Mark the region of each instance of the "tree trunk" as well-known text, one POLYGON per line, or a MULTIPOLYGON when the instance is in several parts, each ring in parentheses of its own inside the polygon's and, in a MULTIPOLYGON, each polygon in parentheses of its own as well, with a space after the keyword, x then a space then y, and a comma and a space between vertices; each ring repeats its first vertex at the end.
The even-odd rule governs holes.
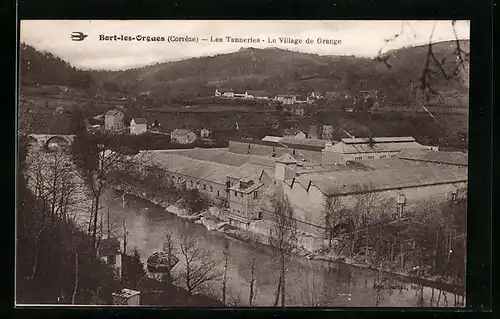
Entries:
POLYGON ((282 279, 280 274, 278 281, 277 289, 275 294, 275 298, 273 306, 276 307, 277 307, 279 301, 279 297, 281 289, 281 283, 282 279))
POLYGON ((127 252, 127 240, 128 232, 126 227, 126 223, 124 219, 123 221, 124 235, 123 234, 124 238, 124 242, 123 253, 125 256, 127 252))
POLYGON ((281 307, 285 308, 285 283, 286 279, 285 274, 285 257, 283 252, 281 259, 281 276, 282 280, 281 287, 281 307))
POLYGON ((94 209, 93 223, 92 236, 92 247, 96 252, 97 229, 97 225, 99 209, 99 202, 98 195, 95 196, 94 209))
POLYGON ((252 258, 251 265, 251 274, 250 287, 249 302, 249 306, 252 306, 253 304, 254 292, 255 274, 255 258, 252 258))
POLYGON ((79 272, 78 267, 79 264, 78 259, 78 253, 79 252, 75 251, 75 281, 74 288, 72 296, 72 302, 73 306, 75 303, 75 299, 78 288, 78 275, 79 277, 78 270, 79 272))
POLYGON ((222 302, 225 306, 226 302, 226 298, 227 280, 227 275, 228 261, 228 257, 226 254, 224 262, 224 273, 222 285, 222 302))
POLYGON ((437 255, 438 251, 439 235, 440 231, 438 227, 436 234, 436 238, 435 247, 433 253, 433 271, 436 271, 436 269, 437 255))
POLYGON ((400 255, 401 269, 402 273, 404 270, 404 259, 403 244, 400 244, 400 255))

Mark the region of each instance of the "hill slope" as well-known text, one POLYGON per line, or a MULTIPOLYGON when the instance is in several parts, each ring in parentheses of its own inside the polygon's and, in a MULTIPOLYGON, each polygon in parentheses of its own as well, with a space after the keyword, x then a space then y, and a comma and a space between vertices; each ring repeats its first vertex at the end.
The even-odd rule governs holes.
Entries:
MULTIPOLYGON (((265 90, 270 93, 293 92, 301 94, 315 90, 356 92, 360 90, 377 90, 388 98, 388 102, 399 103, 411 102, 423 71, 428 48, 424 46, 405 48, 388 52, 386 61, 390 66, 376 60, 349 56, 322 56, 272 48, 266 49, 242 48, 238 52, 165 63, 121 71, 80 71, 50 54, 38 52, 31 47, 23 45, 21 49, 21 78, 25 84, 35 83, 69 85, 84 88, 95 87, 109 91, 118 91, 134 95, 140 92, 150 91, 152 96, 160 100, 175 98, 184 100, 213 95, 215 87, 230 87, 238 91, 252 90, 265 90)), ((466 72, 462 72, 459 76, 447 81, 435 63, 431 63, 430 67, 434 70, 430 84, 440 94, 452 95, 457 94, 468 94, 468 81, 466 72)), ((455 52, 457 44, 453 41, 432 44, 433 52, 447 74, 451 74, 458 64, 455 52)), ((460 41, 461 47, 467 52, 469 41, 460 41)))

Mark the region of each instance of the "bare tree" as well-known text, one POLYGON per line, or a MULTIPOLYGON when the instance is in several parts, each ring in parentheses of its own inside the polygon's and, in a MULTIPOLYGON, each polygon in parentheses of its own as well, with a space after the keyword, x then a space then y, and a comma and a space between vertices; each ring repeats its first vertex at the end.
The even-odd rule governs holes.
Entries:
POLYGON ((337 196, 327 197, 323 205, 325 224, 325 235, 329 242, 329 247, 332 248, 332 241, 336 234, 337 227, 341 226, 347 222, 349 215, 345 213, 347 212, 345 205, 341 203, 341 199, 337 196))
POLYGON ((131 161, 126 154, 129 148, 120 143, 120 135, 110 133, 103 136, 98 136, 87 131, 78 133, 72 147, 73 160, 78 166, 77 172, 81 179, 85 181, 90 193, 93 202, 90 217, 90 227, 93 245, 95 252, 97 248, 98 232, 97 222, 100 210, 102 197, 105 191, 116 183, 116 176, 115 171, 126 171, 137 167, 136 165, 146 153, 137 156, 131 161))
POLYGON ((183 267, 179 274, 179 278, 184 282, 186 289, 190 292, 194 291, 204 284, 211 281, 221 279, 222 274, 218 269, 219 261, 213 259, 213 252, 210 250, 204 247, 193 237, 187 234, 181 232, 179 235, 179 251, 184 263, 183 267))
POLYGON ((257 240, 253 240, 251 242, 255 245, 252 245, 256 248, 252 250, 250 257, 250 272, 249 293, 249 306, 252 306, 254 304, 256 295, 256 283, 258 267, 257 266, 257 259, 259 255, 260 245, 260 244, 257 240))
MULTIPOLYGON (((354 204, 354 211, 351 216, 353 231, 353 239, 351 245, 351 254, 354 254, 356 250, 356 245, 358 241, 359 231, 364 228, 365 232, 367 232, 369 227, 375 224, 379 224, 383 221, 387 220, 387 213, 389 205, 389 199, 380 192, 374 190, 374 186, 370 184, 366 185, 360 185, 355 187, 354 204)), ((367 253, 368 243, 365 239, 365 254, 367 253)))
POLYGON ((171 259, 174 255, 175 251, 174 236, 174 234, 172 230, 167 230, 165 233, 165 240, 163 244, 163 251, 167 254, 167 258, 169 267, 168 268, 166 273, 164 273, 163 280, 165 282, 171 285, 174 281, 174 277, 172 275, 172 270, 169 265, 172 265, 172 261, 171 259))
POLYGON ((223 261, 224 268, 223 272, 222 285, 222 300, 223 304, 226 304, 226 300, 227 282, 227 276, 228 266, 229 256, 229 252, 228 241, 227 243, 226 241, 225 246, 223 253, 224 256, 223 261))
POLYGON ((276 295, 278 300, 278 296, 281 292, 281 307, 285 307, 285 302, 286 262, 288 257, 297 246, 297 224, 293 212, 293 208, 288 197, 285 195, 274 199, 273 203, 274 209, 274 220, 269 232, 269 243, 276 250, 280 272, 277 293, 276 295))

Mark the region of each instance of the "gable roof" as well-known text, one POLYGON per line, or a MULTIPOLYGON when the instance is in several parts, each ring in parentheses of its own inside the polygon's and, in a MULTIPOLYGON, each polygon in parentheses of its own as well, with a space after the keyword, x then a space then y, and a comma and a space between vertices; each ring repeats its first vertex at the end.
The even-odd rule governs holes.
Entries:
POLYGON ((279 142, 284 138, 282 137, 276 136, 272 136, 268 135, 266 136, 261 140, 264 141, 275 142, 279 142))
POLYGON ((277 163, 290 164, 295 164, 299 162, 296 160, 290 155, 288 153, 284 153, 282 156, 277 159, 277 163))
POLYGON ((332 146, 327 148, 326 151, 329 151, 346 154, 353 153, 361 153, 384 152, 397 152, 410 149, 428 149, 428 147, 422 145, 415 141, 414 137, 400 137, 394 138, 389 137, 385 138, 373 138, 371 145, 368 138, 342 138, 341 142, 337 143, 332 146))
POLYGON ((236 166, 240 166, 244 164, 249 161, 249 155, 242 154, 229 152, 226 148, 222 149, 198 148, 197 147, 192 149, 170 150, 164 152, 185 156, 194 159, 206 161, 214 162, 227 165, 236 166))
POLYGON ((170 134, 179 135, 187 135, 188 133, 192 133, 194 134, 191 130, 187 129, 176 129, 170 134))
POLYGON ((229 178, 237 179, 239 180, 243 178, 249 178, 252 180, 257 180, 259 179, 261 175, 263 170, 267 168, 268 167, 248 162, 241 166, 237 169, 230 173, 228 175, 229 178))
POLYGON ((107 110, 106 115, 110 116, 119 115, 117 114, 122 114, 124 113, 117 109, 112 109, 108 111, 107 110))
POLYGON ((144 118, 135 118, 131 119, 136 123, 134 124, 147 124, 147 120, 144 118))
POLYGON ((422 150, 403 150, 398 154, 398 158, 413 161, 430 162, 444 164, 464 166, 468 166, 468 154, 460 152, 449 152, 437 151, 421 149, 422 150))
POLYGON ((454 167, 450 166, 446 167, 438 168, 431 166, 423 166, 401 169, 376 170, 364 171, 351 171, 337 172, 328 176, 324 174, 311 175, 300 177, 305 184, 308 180, 318 188, 323 193, 328 196, 335 195, 342 195, 365 191, 374 191, 422 186, 435 184, 461 182, 467 181, 467 169, 462 167, 454 167))
POLYGON ((138 155, 142 157, 138 157, 140 161, 176 174, 184 175, 186 179, 194 178, 201 179, 224 185, 227 179, 227 175, 239 168, 238 167, 212 162, 193 159, 188 157, 168 152, 148 152, 138 155))

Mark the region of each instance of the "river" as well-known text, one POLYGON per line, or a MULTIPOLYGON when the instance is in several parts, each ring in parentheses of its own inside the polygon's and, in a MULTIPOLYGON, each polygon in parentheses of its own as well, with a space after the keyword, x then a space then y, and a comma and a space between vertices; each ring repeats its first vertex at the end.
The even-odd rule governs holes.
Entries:
MULTIPOLYGON (((162 249, 165 231, 169 229, 175 232, 183 232, 195 237, 202 246, 212 251, 213 259, 222 260, 224 247, 228 246, 229 252, 227 299, 231 305, 249 306, 250 267, 252 254, 257 257, 255 306, 272 306, 277 284, 278 270, 270 247, 263 246, 258 249, 247 243, 228 237, 223 234, 209 231, 202 225, 190 222, 169 213, 162 208, 147 201, 131 196, 125 196, 125 211, 122 210, 122 197, 118 194, 113 194, 109 205, 111 224, 120 225, 124 215, 128 231, 127 246, 129 251, 136 245, 144 262, 149 255, 162 249)), ((416 284, 393 277, 379 289, 373 289, 374 281, 378 273, 372 270, 359 268, 343 264, 316 260, 308 260, 303 257, 295 256, 287 263, 286 284, 286 306, 357 307, 430 307, 452 307, 462 302, 462 298, 450 292, 416 284)), ((208 282, 203 292, 221 299, 221 282, 208 282)), ((123 231, 121 227, 116 227, 115 235, 121 235, 123 231)), ((183 265, 180 261, 174 268, 174 274, 183 265)))

